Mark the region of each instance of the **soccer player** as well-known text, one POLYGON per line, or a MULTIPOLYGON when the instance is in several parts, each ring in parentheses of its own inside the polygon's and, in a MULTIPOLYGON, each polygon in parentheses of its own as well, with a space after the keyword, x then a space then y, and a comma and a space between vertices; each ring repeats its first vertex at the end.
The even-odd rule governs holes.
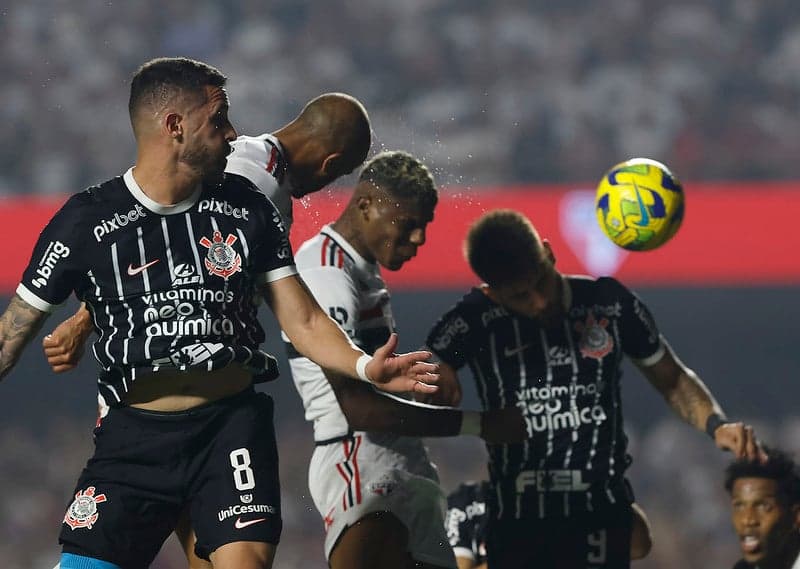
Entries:
POLYGON ((488 516, 486 503, 489 486, 488 481, 461 483, 447 498, 447 511, 445 525, 448 539, 456 558, 458 569, 487 569, 486 526, 488 516))
MULTIPOLYGON (((366 384, 350 381, 302 356, 291 342, 287 347, 294 382, 304 402, 306 419, 313 422, 315 448, 309 468, 309 489, 326 529, 325 554, 332 569, 456 567, 444 530, 444 497, 420 436, 481 435, 489 441, 513 432, 512 440, 524 440, 524 427, 519 409, 511 408, 507 418, 425 406, 382 395, 366 384)), ((396 271, 414 257, 425 242, 427 224, 432 220, 438 196, 432 175, 424 165, 404 151, 382 152, 365 164, 351 199, 339 218, 297 249, 296 262, 302 278, 323 308, 345 329, 356 344, 368 353, 385 342, 395 328, 389 296, 380 268, 396 271)))
MULTIPOLYGON (((488 513, 486 504, 489 485, 488 481, 462 483, 447 497, 448 509, 446 520, 446 531, 455 555, 458 569, 487 569, 486 527, 488 518, 488 513)), ((652 546, 649 523, 643 511, 636 503, 632 504, 633 513, 630 560, 638 560, 647 556, 652 546)))
POLYGON ((763 463, 740 460, 732 462, 726 470, 725 487, 731 496, 732 522, 741 545, 742 559, 735 564, 734 569, 800 569, 800 471, 794 461, 784 452, 771 448, 766 450, 768 459, 763 463))
MULTIPOLYGON (((327 93, 310 100, 295 119, 275 132, 252 136, 240 135, 231 144, 232 150, 227 159, 226 172, 244 176, 272 201, 283 217, 288 233, 293 221, 293 198, 297 199, 319 190, 341 176, 350 173, 363 163, 371 144, 371 128, 367 111, 355 97, 341 93, 327 93)), ((56 374, 76 368, 84 350, 84 345, 93 329, 89 313, 82 307, 74 315, 55 328, 42 342, 49 363, 56 374)), ((226 207, 218 200, 204 205, 210 210, 226 207)), ((101 402, 101 411, 106 406, 101 402)))
POLYGON ((270 397, 254 392, 252 384, 273 379, 277 372, 274 358, 258 349, 265 335, 256 318, 255 295, 263 296, 296 349, 327 368, 396 391, 435 392, 436 367, 423 361, 430 354, 420 351, 395 357, 396 335, 370 356, 354 346, 339 326, 317 304, 298 279, 282 216, 245 177, 223 174, 235 131, 229 120, 225 77, 209 65, 183 58, 163 58, 144 64, 133 77, 129 107, 137 148, 136 164, 124 174, 72 196, 43 230, 16 294, 0 319, 0 378, 6 375, 49 313, 73 292, 87 305, 99 337, 92 348, 100 367, 98 388, 112 408, 95 430, 95 452, 81 474, 63 521, 61 569, 147 567, 187 506, 197 538, 196 551, 216 568, 270 568, 281 529, 277 463, 270 397))
POLYGON ((630 463, 622 421, 620 397, 620 367, 623 356, 630 357, 676 413, 694 427, 709 434, 718 447, 732 451, 736 457, 763 458, 750 425, 725 420, 723 411, 698 376, 679 360, 660 333, 648 308, 616 279, 564 276, 555 268, 555 256, 548 242, 542 240, 527 218, 512 210, 494 210, 483 215, 469 230, 465 245, 467 261, 484 284, 467 294, 435 324, 426 343, 440 359, 441 382, 457 383, 457 370, 466 365, 471 368, 485 410, 516 405, 524 414, 529 439, 521 445, 488 445, 490 475, 488 545, 489 566, 495 569, 533 567, 629 567, 633 496, 624 474, 630 463))
MULTIPOLYGON (((357 99, 344 93, 327 93, 310 100, 295 119, 271 134, 263 134, 255 137, 240 135, 231 144, 232 150, 227 159, 226 172, 244 176, 272 201, 281 214, 288 233, 293 220, 292 209, 293 200, 317 191, 342 175, 350 173, 364 161, 371 145, 371 128, 367 111, 357 99)), ((43 341, 45 353, 55 373, 61 373, 73 369, 82 356, 85 344, 93 329, 89 312, 82 306, 76 313, 54 329, 43 341)), ((175 530, 193 569, 203 569, 209 566, 194 554, 195 537, 188 526, 188 516, 183 516, 175 530)), ((206 204, 208 210, 224 210, 226 206, 221 201, 206 204)), ((100 396, 99 411, 103 416, 109 408, 100 396)))

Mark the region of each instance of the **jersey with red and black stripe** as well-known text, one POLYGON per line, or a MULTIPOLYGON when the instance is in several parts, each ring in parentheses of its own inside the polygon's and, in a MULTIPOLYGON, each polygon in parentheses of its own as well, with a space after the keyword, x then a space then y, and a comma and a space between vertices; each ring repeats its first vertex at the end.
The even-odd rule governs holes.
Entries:
MULTIPOLYGON (((386 342, 395 325, 389 301, 390 297, 377 263, 367 261, 328 224, 315 236, 302 244, 295 255, 299 273, 320 305, 345 331, 356 345, 366 352, 371 353, 386 342)), ((339 406, 330 384, 318 366, 302 356, 287 341, 287 350, 294 380, 305 406, 307 419, 314 422, 316 441, 324 441, 346 434, 349 430, 347 422, 339 406)))
POLYGON ((456 369, 468 365, 475 379, 480 399, 487 410, 518 405, 525 417, 529 438, 524 444, 487 445, 490 457, 490 511, 499 518, 566 518, 589 513, 633 499, 623 474, 630 464, 620 399, 620 368, 624 354, 646 366, 656 363, 666 350, 651 313, 638 297, 613 278, 567 277, 563 281, 564 317, 546 326, 534 319, 515 314, 490 300, 480 289, 473 289, 435 324, 426 343, 441 360, 456 369))
POLYGON ((270 134, 262 134, 254 137, 242 135, 231 143, 232 151, 227 159, 226 172, 240 175, 248 179, 267 197, 271 200, 283 217, 288 233, 292 223, 292 192, 293 188, 284 151, 280 141, 274 136, 270 134))
POLYGON ((98 337, 92 350, 101 367, 99 390, 108 403, 121 403, 136 377, 168 369, 219 369, 236 360, 253 371, 256 382, 276 377, 275 359, 258 349, 266 336, 258 321, 256 299, 263 284, 297 273, 282 217, 271 202, 243 177, 227 173, 221 185, 199 187, 190 197, 169 207, 156 203, 143 192, 130 169, 123 175, 72 196, 42 231, 16 294, 38 310, 51 311, 73 292, 90 310, 98 337))

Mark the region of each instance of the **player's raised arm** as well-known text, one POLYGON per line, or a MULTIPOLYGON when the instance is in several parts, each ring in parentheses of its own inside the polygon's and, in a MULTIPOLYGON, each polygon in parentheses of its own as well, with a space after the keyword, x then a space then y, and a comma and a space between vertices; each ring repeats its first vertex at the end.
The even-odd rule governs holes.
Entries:
POLYGON ((374 383, 379 389, 392 392, 406 392, 433 393, 437 388, 434 384, 438 379, 438 365, 424 362, 432 355, 424 350, 399 355, 393 354, 397 343, 396 335, 392 335, 384 346, 378 349, 372 357, 355 347, 337 323, 325 313, 298 277, 295 275, 267 283, 265 290, 265 297, 283 330, 299 353, 307 357, 322 367, 346 376, 355 377, 374 383))
POLYGON ((696 373, 679 360, 669 345, 664 341, 665 350, 663 355, 655 364, 648 366, 636 364, 649 381, 661 394, 669 405, 680 417, 700 431, 706 431, 714 440, 716 445, 721 449, 730 451, 738 458, 753 460, 765 458, 756 438, 752 427, 742 422, 726 421, 724 412, 707 387, 696 373))
POLYGON ((35 308, 26 302, 16 294, 11 300, 6 310, 0 318, 0 379, 4 378, 14 366, 25 347, 39 330, 49 314, 35 308))

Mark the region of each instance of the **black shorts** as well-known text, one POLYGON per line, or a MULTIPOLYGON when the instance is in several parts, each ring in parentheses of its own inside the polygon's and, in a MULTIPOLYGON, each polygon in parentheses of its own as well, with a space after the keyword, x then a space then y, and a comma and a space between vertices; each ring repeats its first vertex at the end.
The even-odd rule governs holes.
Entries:
POLYGON ((269 396, 248 389, 234 396, 180 413, 149 412, 128 407, 112 408, 95 430, 95 452, 80 476, 73 500, 67 509, 59 539, 65 552, 92 557, 114 563, 126 569, 139 569, 148 567, 166 539, 174 529, 182 511, 188 507, 192 526, 197 536, 196 552, 202 559, 224 544, 239 541, 255 541, 277 544, 281 533, 280 498, 277 451, 273 425, 273 402, 269 396))
POLYGON ((582 519, 528 520, 490 520, 487 529, 488 566, 493 569, 628 569, 630 565, 630 549, 632 510, 628 504, 610 509, 605 513, 582 519))

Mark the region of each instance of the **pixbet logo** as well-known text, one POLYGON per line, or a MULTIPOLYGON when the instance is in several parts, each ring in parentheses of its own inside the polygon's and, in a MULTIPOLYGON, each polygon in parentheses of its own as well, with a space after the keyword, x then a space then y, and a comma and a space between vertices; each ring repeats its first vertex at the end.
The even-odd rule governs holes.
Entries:
POLYGON ((124 214, 115 213, 112 219, 108 220, 103 220, 93 228, 93 233, 97 242, 101 242, 102 238, 107 235, 126 225, 146 216, 143 206, 136 204, 133 209, 124 214))
POLYGON ((60 259, 69 257, 71 251, 69 247, 59 241, 54 241, 49 244, 41 258, 36 273, 40 276, 32 280, 33 287, 40 288, 47 285, 49 279, 55 266, 60 259))
POLYGON ((198 207, 198 213, 201 213, 205 211, 212 213, 217 213, 230 216, 236 219, 242 219, 248 222, 249 210, 246 208, 237 208, 232 206, 225 200, 219 201, 221 200, 211 199, 200 201, 198 207))

